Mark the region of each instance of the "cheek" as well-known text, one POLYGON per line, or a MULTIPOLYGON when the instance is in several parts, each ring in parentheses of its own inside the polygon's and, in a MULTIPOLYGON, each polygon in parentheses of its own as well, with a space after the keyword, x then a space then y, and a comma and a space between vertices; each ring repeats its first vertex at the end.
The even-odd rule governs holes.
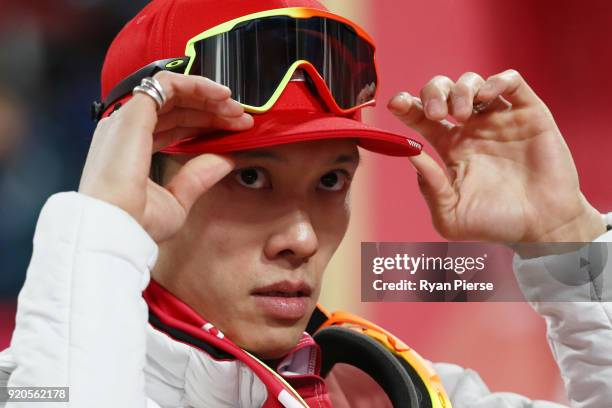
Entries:
POLYGON ((323 200, 319 200, 316 213, 316 222, 315 229, 319 238, 320 247, 326 254, 330 251, 335 252, 347 231, 350 218, 350 199, 348 194, 337 197, 327 197, 323 200))
POLYGON ((194 244, 192 248, 196 250, 190 255, 198 259, 203 269, 207 269, 210 274, 228 277, 237 275, 244 269, 244 265, 251 265, 255 259, 260 258, 261 246, 257 236, 257 231, 244 225, 241 221, 229 216, 234 210, 229 206, 218 205, 204 201, 192 210, 187 221, 190 225, 186 225, 188 238, 194 244))
POLYGON ((255 249, 260 240, 258 236, 259 232, 257 228, 252 227, 249 211, 250 206, 245 206, 243 200, 238 200, 222 188, 216 186, 197 201, 189 215, 185 226, 191 238, 199 242, 202 248, 219 256, 233 258, 238 258, 255 249))
POLYGON ((313 267, 314 271, 317 275, 317 298, 319 293, 324 273, 329 263, 339 246, 347 231, 350 218, 350 205, 347 197, 343 196, 331 199, 318 201, 319 205, 315 213, 316 215, 314 228, 319 242, 319 247, 314 262, 313 267))
POLYGON ((246 273, 249 266, 255 265, 261 257, 262 246, 257 228, 251 228, 240 218, 235 215, 241 212, 233 205, 224 200, 225 196, 210 194, 201 198, 192 209, 182 232, 184 244, 190 248, 189 253, 183 253, 190 264, 189 270, 198 277, 192 276, 207 285, 206 290, 218 300, 227 296, 241 296, 250 290, 252 283, 250 278, 252 274, 246 273))
POLYGON ((186 264, 182 285, 192 301, 192 306, 203 316, 235 341, 241 339, 243 328, 248 326, 249 322, 256 320, 250 304, 250 292, 257 283, 258 271, 257 266, 261 258, 261 239, 257 235, 257 228, 250 228, 237 216, 233 205, 224 205, 222 200, 212 200, 202 197, 193 208, 182 231, 182 242, 190 248, 182 252, 182 259, 178 261, 186 264))

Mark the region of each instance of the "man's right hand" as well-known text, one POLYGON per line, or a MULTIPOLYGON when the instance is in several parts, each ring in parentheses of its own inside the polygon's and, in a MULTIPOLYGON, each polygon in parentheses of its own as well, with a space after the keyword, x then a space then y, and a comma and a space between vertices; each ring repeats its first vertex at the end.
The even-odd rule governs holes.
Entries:
POLYGON ((157 243, 171 237, 181 228, 192 206, 199 196, 228 174, 234 168, 234 163, 226 157, 212 154, 199 155, 187 162, 175 176, 163 187, 149 179, 152 154, 178 140, 212 129, 219 129, 237 131, 245 130, 253 126, 253 120, 231 96, 231 92, 228 88, 202 77, 160 72, 155 77, 161 84, 167 96, 166 104, 158 112, 156 102, 149 95, 137 94, 120 109, 109 117, 101 120, 96 128, 80 182, 79 192, 120 207, 138 221, 157 243))

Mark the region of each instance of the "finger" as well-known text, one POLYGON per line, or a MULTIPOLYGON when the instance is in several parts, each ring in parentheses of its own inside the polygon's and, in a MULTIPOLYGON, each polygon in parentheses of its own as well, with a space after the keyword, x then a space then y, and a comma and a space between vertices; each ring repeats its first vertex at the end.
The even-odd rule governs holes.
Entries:
POLYGON ((153 152, 157 152, 170 145, 180 140, 197 136, 204 137, 208 134, 221 130, 232 131, 239 131, 246 130, 253 126, 253 117, 245 113, 241 118, 225 118, 199 112, 194 118, 184 121, 185 126, 176 126, 167 130, 156 133, 154 137, 153 152))
POLYGON ((211 100, 206 104, 206 110, 207 110, 220 116, 231 117, 238 117, 242 115, 245 111, 242 105, 234 99, 229 98, 221 101, 217 101, 211 100))
POLYGON ((486 81, 479 75, 473 72, 467 72, 460 77, 451 89, 449 98, 450 112, 453 117, 459 122, 465 122, 469 119, 473 112, 473 104, 474 98, 479 89, 486 81))
POLYGON ((210 99, 203 102, 193 101, 190 103, 186 103, 184 99, 180 104, 176 103, 171 109, 164 108, 160 115, 163 116, 177 109, 187 109, 211 112, 221 116, 232 117, 237 117, 244 113, 244 109, 240 103, 235 100, 230 98, 227 98, 219 101, 210 99))
POLYGON ((196 109, 201 108, 214 101, 218 102, 227 100, 231 97, 231 93, 230 89, 207 78, 200 76, 193 76, 174 73, 166 71, 162 71, 153 76, 159 81, 166 96, 166 102, 159 113, 163 114, 170 111, 176 106, 186 108, 196 109))
POLYGON ((501 95, 506 100, 513 106, 519 107, 542 103, 540 99, 517 71, 512 69, 490 77, 486 81, 482 86, 479 91, 476 98, 479 101, 490 101, 501 95))
POLYGON ((116 185, 121 179, 125 182, 146 181, 150 162, 153 141, 152 134, 157 121, 157 104, 150 96, 138 93, 123 105, 123 107, 112 115, 99 121, 94 134, 83 172, 80 189, 90 184, 97 184, 92 179, 102 179, 100 172, 105 171, 108 179, 114 179, 116 185), (138 167, 129 166, 125 168, 125 163, 139 163, 138 167), (90 168, 98 168, 95 172, 90 168), (94 174, 93 178, 87 176, 94 174))
POLYGON ((113 134, 125 141, 125 135, 128 134, 132 135, 131 139, 135 141, 141 141, 145 140, 150 143, 150 136, 153 132, 158 120, 157 111, 157 104, 153 98, 148 95, 137 93, 124 104, 121 108, 105 120, 113 124, 116 130, 113 134))
POLYGON ((170 181, 165 187, 169 191, 173 194, 185 211, 187 215, 198 198, 233 170, 235 163, 227 157, 213 154, 202 154, 188 161, 170 181))
POLYGON ((245 130, 253 126, 254 121, 252 116, 244 112, 240 106, 241 113, 237 115, 220 115, 217 113, 185 108, 177 108, 159 117, 155 132, 158 133, 179 127, 187 128, 189 127, 202 128, 210 127, 228 130, 234 130, 236 131, 245 130))
POLYGON ((140 134, 144 137, 130 137, 136 143, 147 143, 151 146, 152 142, 149 137, 154 131, 157 125, 158 115, 171 111, 175 106, 190 107, 199 109, 210 108, 228 114, 236 114, 241 107, 236 106, 236 101, 230 102, 231 90, 205 77, 183 75, 166 71, 162 71, 153 76, 159 81, 166 96, 166 102, 158 113, 156 101, 148 95, 137 93, 119 110, 112 115, 110 120, 120 127, 121 135, 128 134, 132 135, 140 134))
POLYGON ((448 176, 439 164, 430 156, 426 152, 422 151, 419 155, 409 157, 409 159, 419 175, 419 187, 422 194, 429 207, 434 219, 438 218, 446 211, 453 206, 457 199, 457 195, 452 186, 448 176))
POLYGON ((420 93, 420 97, 424 107, 425 114, 428 119, 438 121, 444 119, 448 114, 447 100, 454 83, 449 77, 439 75, 430 80, 422 89, 420 93))
POLYGON ((512 104, 507 101, 501 95, 489 101, 479 102, 475 100, 474 108, 472 114, 476 114, 496 112, 502 112, 510 110, 512 108, 512 104))
POLYGON ((388 109, 405 124, 423 136, 437 149, 439 145, 440 138, 449 136, 449 132, 454 126, 452 123, 446 120, 437 121, 428 119, 424 112, 422 102, 417 98, 412 96, 406 92, 400 92, 391 99, 388 104, 388 109))
POLYGON ((156 133, 153 145, 152 153, 156 153, 180 140, 187 139, 198 136, 202 136, 215 130, 211 129, 202 129, 191 127, 185 128, 177 127, 175 128, 158 133, 156 133))

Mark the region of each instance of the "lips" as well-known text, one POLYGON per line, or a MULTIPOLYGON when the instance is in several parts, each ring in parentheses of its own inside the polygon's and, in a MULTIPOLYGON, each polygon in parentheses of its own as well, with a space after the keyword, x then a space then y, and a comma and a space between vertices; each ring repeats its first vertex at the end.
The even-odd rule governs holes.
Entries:
POLYGON ((290 281, 286 280, 269 285, 256 289, 251 293, 254 295, 259 295, 268 296, 275 295, 285 297, 300 297, 302 296, 309 297, 312 291, 312 289, 303 281, 290 281))
POLYGON ((304 317, 308 311, 312 289, 303 281, 282 281, 276 283, 255 289, 251 293, 254 299, 256 306, 262 310, 267 316, 280 320, 298 320, 304 317))
POLYGON ((273 291, 269 292, 266 292, 254 294, 257 296, 262 296, 281 297, 298 297, 305 296, 300 292, 288 292, 273 291))

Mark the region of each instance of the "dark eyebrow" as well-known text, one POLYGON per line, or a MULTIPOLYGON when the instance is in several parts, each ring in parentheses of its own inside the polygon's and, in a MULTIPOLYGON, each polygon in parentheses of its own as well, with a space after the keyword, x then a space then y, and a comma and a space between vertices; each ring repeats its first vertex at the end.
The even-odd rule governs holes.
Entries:
POLYGON ((249 150, 245 151, 241 151, 233 152, 232 155, 239 158, 267 159, 269 159, 285 163, 289 163, 287 159, 271 151, 267 150, 249 150))
POLYGON ((360 162, 360 156, 359 151, 355 151, 357 152, 354 154, 342 154, 337 157, 333 162, 333 164, 339 164, 348 163, 358 165, 360 162))

